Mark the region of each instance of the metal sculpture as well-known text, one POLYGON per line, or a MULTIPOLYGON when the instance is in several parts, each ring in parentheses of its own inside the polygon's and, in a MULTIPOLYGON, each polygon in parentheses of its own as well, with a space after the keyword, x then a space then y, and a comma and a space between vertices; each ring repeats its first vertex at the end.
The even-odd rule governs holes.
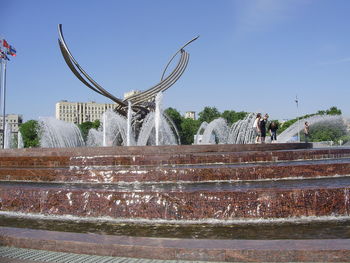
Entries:
POLYGON ((61 51, 66 63, 76 77, 89 88, 98 93, 112 100, 118 105, 116 111, 124 116, 127 116, 128 104, 129 100, 132 104, 132 110, 136 112, 136 118, 141 121, 148 112, 154 109, 154 99, 157 93, 165 91, 169 88, 181 77, 187 66, 189 59, 189 54, 183 49, 188 45, 197 39, 200 36, 195 37, 180 48, 172 57, 167 64, 163 72, 160 82, 152 87, 142 92, 136 94, 124 100, 117 98, 106 90, 88 75, 74 58, 67 45, 63 36, 62 28, 62 24, 58 25, 59 38, 58 40, 61 51), (178 63, 174 70, 165 78, 164 77, 166 71, 169 65, 179 52, 181 55, 178 63))

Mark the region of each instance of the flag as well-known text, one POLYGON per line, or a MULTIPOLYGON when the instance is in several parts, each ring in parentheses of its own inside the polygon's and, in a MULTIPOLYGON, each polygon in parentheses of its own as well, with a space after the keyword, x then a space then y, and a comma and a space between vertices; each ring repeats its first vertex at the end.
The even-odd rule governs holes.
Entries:
POLYGON ((4 59, 10 61, 5 52, 1 50, 0 51, 0 59, 4 59))
POLYGON ((7 48, 11 48, 10 47, 6 40, 4 38, 3 41, 3 47, 7 48))
POLYGON ((12 56, 16 56, 16 49, 14 47, 10 46, 9 49, 9 54, 12 56))

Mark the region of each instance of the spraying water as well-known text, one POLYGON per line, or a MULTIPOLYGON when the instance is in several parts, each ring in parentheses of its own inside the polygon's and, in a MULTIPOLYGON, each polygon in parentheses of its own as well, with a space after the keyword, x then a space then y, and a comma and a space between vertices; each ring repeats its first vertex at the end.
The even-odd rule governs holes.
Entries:
MULTIPOLYGON (((86 145, 91 147, 102 146, 115 146, 122 145, 126 146, 141 145, 174 145, 179 143, 179 136, 176 130, 175 124, 165 116, 162 110, 162 93, 159 93, 155 98, 156 106, 155 112, 150 112, 144 119, 137 138, 132 129, 132 118, 133 114, 131 102, 128 105, 128 113, 127 118, 115 112, 111 109, 106 111, 102 116, 101 120, 101 124, 98 130, 94 129, 90 129, 87 138, 86 145)), ((79 147, 85 144, 82 138, 79 128, 74 124, 58 120, 51 118, 41 118, 40 123, 40 141, 41 147, 79 147)))
POLYGON ((20 131, 18 131, 18 135, 16 136, 18 136, 17 143, 17 148, 24 148, 24 144, 22 135, 20 131))
POLYGON ((216 144, 214 143, 223 144, 246 144, 253 143, 254 139, 253 123, 255 119, 256 113, 250 113, 242 120, 237 121, 230 127, 228 126, 226 121, 222 118, 215 119, 208 124, 207 122, 203 122, 197 131, 195 144, 216 144))
MULTIPOLYGON (((333 126, 336 125, 343 124, 343 119, 341 116, 337 115, 316 115, 311 117, 300 120, 300 123, 303 124, 306 122, 308 122, 310 126, 320 123, 328 123, 333 126)), ((278 136, 277 140, 279 143, 283 143, 291 141, 291 139, 301 131, 304 129, 304 125, 298 125, 298 122, 295 123, 289 127, 278 136)))
POLYGON ((162 97, 162 92, 160 92, 156 95, 155 100, 156 105, 155 114, 155 128, 156 144, 158 147, 159 143, 159 134, 161 123, 161 119, 162 97))
POLYGON ((39 120, 39 125, 40 143, 41 147, 46 148, 54 148, 75 147, 81 147, 85 144, 79 129, 75 124, 62 121, 56 119, 52 117, 41 117, 39 120))
POLYGON ((8 123, 5 124, 4 137, 4 149, 10 149, 11 147, 11 143, 13 138, 12 137, 11 125, 8 123))
POLYGON ((128 101, 128 105, 127 122, 127 146, 130 146, 131 134, 131 128, 132 116, 132 112, 131 105, 132 107, 131 101, 128 101))
POLYGON ((106 136, 107 130, 107 119, 106 121, 107 117, 105 112, 102 117, 103 121, 102 120, 103 128, 103 142, 102 146, 106 147, 107 145, 107 134, 106 136))

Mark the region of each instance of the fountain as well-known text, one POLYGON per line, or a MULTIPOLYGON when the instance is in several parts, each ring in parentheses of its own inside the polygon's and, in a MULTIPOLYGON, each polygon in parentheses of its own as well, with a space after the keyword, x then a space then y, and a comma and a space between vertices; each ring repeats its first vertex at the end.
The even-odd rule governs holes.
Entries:
MULTIPOLYGON (((54 244, 45 249, 92 254, 147 258, 218 261, 257 260, 263 257, 265 261, 283 261, 301 258, 333 261, 331 257, 346 259, 350 253, 350 246, 346 244, 350 236, 344 229, 350 225, 350 148, 311 149, 311 144, 300 143, 250 144, 253 139, 252 124, 255 118, 253 113, 229 127, 224 119, 220 118, 201 125, 197 135, 202 135, 202 142, 191 146, 179 146, 171 123, 163 113, 160 94, 156 100, 155 110, 147 114, 138 133, 134 132, 135 123, 131 102, 127 118, 113 111, 103 113, 100 129, 90 129, 86 148, 77 126, 50 118, 40 118, 41 146, 47 149, 32 149, 2 150, 0 157, 0 245, 13 245, 40 249, 43 243, 54 244), (260 239, 252 247, 247 244, 247 238, 260 239), (329 250, 329 238, 336 245, 329 250), (127 244, 120 236, 129 236, 127 244), (72 240, 80 240, 73 247, 72 240), (17 229, 29 228, 24 232, 17 229), (340 249, 345 253, 339 256, 340 249), (268 248, 262 252, 264 245, 268 248), (110 235, 107 242, 106 234, 110 235)), ((312 125, 323 122, 317 117, 308 120, 312 125)), ((340 117, 322 118, 335 123, 340 117)), ((295 127, 291 127, 289 134, 295 133, 295 127)))
POLYGON ((18 131, 17 140, 17 148, 24 148, 24 144, 22 135, 20 131, 18 131))
POLYGON ((4 137, 4 149, 10 149, 11 147, 11 143, 13 142, 13 138, 12 133, 11 126, 10 124, 6 122, 5 124, 4 137))
MULTIPOLYGON (((133 120, 132 115, 133 117, 132 111, 129 111, 127 119, 112 110, 107 111, 103 114, 102 121, 102 125, 97 131, 93 129, 90 130, 87 141, 87 146, 116 146, 120 145, 129 146, 160 145, 173 145, 177 144, 176 133, 173 132, 174 128, 173 123, 168 120, 161 107, 161 101, 162 97, 159 93, 156 100, 156 111, 148 113, 144 120, 142 125, 136 136, 132 126, 133 120)), ((131 109, 131 103, 129 103, 130 107, 131 109)))
POLYGON ((283 143, 291 141, 293 137, 297 135, 298 133, 304 129, 304 123, 307 122, 309 123, 310 127, 314 125, 322 123, 326 123, 334 127, 335 126, 343 125, 344 127, 344 122, 342 116, 336 115, 316 115, 308 118, 302 119, 298 125, 298 121, 292 125, 280 134, 278 135, 278 139, 276 140, 280 143, 283 143))
POLYGON ((128 101, 123 101, 115 97, 100 86, 82 69, 71 54, 64 40, 60 24, 60 48, 66 62, 72 71, 86 86, 113 100, 119 105, 118 112, 105 112, 101 126, 98 130, 90 129, 88 144, 96 147, 80 147, 83 143, 76 127, 46 119, 41 121, 42 146, 58 148, 34 149, 3 149, 0 155, 0 245, 99 255, 159 259, 239 262, 246 261, 284 262, 297 261, 347 261, 350 257, 350 232, 345 230, 350 227, 350 148, 313 149, 312 144, 302 143, 251 144, 253 140, 252 123, 256 114, 251 114, 229 127, 222 118, 202 124, 196 136, 202 135, 204 145, 165 145, 179 142, 167 117, 161 113, 161 96, 157 97, 156 110, 152 104, 155 94, 168 88, 180 77, 187 65, 189 55, 183 48, 196 39, 191 40, 174 55, 181 53, 180 61, 173 72, 152 88, 134 96, 128 101), (133 129, 141 119, 143 125, 138 129, 133 129))
MULTIPOLYGON (((162 97, 159 93, 156 100, 156 112, 149 112, 143 121, 141 128, 136 132, 136 128, 131 124, 136 123, 133 118, 132 104, 129 102, 129 110, 127 118, 112 110, 108 110, 102 115, 101 124, 98 130, 90 129, 87 138, 86 146, 95 147, 102 146, 106 147, 110 146, 163 145, 173 145, 178 144, 178 134, 173 122, 165 115, 161 106, 161 101, 162 97)), ((65 122, 49 117, 40 119, 39 131, 40 143, 41 147, 46 148, 80 147, 85 146, 80 130, 75 124, 65 122)))
POLYGON ((215 119, 208 124, 207 122, 203 122, 197 131, 195 144, 216 144, 214 143, 223 144, 249 144, 254 142, 253 122, 254 122, 256 115, 255 113, 250 113, 242 120, 237 121, 230 127, 228 126, 226 121, 222 118, 215 119), (201 141, 198 140, 201 138, 201 141))
POLYGON ((43 117, 39 119, 39 127, 40 146, 43 148, 53 148, 80 147, 84 145, 83 139, 79 129, 75 124, 62 121, 56 119, 52 117, 43 117))
POLYGON ((134 113, 133 114, 131 106, 132 104, 129 100, 128 104, 128 108, 127 121, 127 142, 126 146, 131 146, 132 130, 131 124, 132 120, 132 117, 134 113))
MULTIPOLYGON (((187 260, 228 261, 252 261, 262 259, 266 261, 321 261, 346 260, 350 252, 348 232, 343 230, 350 225, 350 148, 311 149, 311 144, 297 143, 271 144, 234 144, 171 146, 94 147, 2 150, 0 158, 0 245, 12 245, 30 248, 40 248, 45 244, 44 249, 102 255, 115 255, 129 257, 187 260)), ((148 131, 155 126, 154 113, 149 116, 148 131)))

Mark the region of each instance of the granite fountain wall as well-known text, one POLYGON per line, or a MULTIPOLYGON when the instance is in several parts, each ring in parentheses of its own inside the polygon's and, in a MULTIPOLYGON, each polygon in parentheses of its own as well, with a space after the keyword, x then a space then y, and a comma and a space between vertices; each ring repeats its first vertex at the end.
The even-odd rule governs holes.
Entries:
MULTIPOLYGON (((111 220, 116 222, 190 224, 226 224, 249 221, 254 223, 305 220, 336 220, 349 219, 350 167, 350 148, 311 149, 311 144, 266 144, 262 145, 214 145, 78 148, 2 150, 0 157, 0 216, 41 218, 52 217, 56 220, 111 220)), ((3 224, 0 228, 0 245, 89 254, 160 259, 222 261, 311 262, 345 262, 350 256, 349 239, 275 240, 202 239, 139 237, 61 232, 38 229, 7 227, 3 224)))
POLYGON ((299 147, 310 147, 302 144, 272 144, 270 145, 226 145, 196 146, 133 147, 99 148, 8 150, 3 152, 0 158, 0 212, 13 212, 48 215, 88 217, 109 217, 117 219, 150 220, 168 220, 205 221, 218 220, 291 218, 314 216, 349 216, 349 188, 347 176, 350 170, 349 149, 292 149, 299 147))

